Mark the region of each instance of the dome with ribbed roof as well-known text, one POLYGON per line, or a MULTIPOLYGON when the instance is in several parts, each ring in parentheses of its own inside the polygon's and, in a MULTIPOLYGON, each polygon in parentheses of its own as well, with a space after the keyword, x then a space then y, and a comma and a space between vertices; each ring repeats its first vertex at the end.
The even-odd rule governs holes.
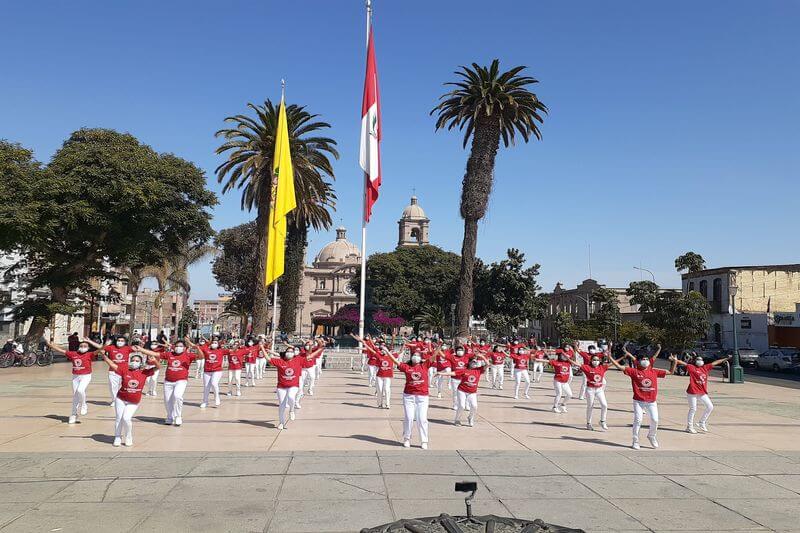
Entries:
POLYGON ((346 239, 346 230, 343 226, 336 229, 337 236, 335 241, 331 242, 323 247, 315 257, 314 264, 339 263, 339 264, 356 263, 360 262, 360 251, 358 246, 346 239))
POLYGON ((427 219, 426 215, 424 211, 418 203, 418 200, 416 196, 412 196, 410 205, 407 206, 403 211, 401 219, 427 219))

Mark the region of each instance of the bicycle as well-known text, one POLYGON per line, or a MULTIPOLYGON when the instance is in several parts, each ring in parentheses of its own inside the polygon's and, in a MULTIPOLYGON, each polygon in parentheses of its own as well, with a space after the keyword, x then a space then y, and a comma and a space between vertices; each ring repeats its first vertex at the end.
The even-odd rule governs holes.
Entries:
POLYGON ((54 353, 51 349, 46 349, 36 352, 36 364, 41 367, 48 366, 54 363, 54 353))
POLYGON ((0 368, 7 368, 13 365, 15 361, 15 352, 11 351, 12 352, 5 352, 0 355, 0 368))

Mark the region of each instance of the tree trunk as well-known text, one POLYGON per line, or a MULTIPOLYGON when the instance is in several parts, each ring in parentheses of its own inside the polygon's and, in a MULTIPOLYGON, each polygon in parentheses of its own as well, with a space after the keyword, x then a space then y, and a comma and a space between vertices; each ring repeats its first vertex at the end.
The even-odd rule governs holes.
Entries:
MULTIPOLYGON (((25 342, 27 346, 33 347, 37 347, 52 316, 40 316, 34 318, 25 337, 25 342)), ((67 304, 67 299, 69 291, 66 287, 51 287, 51 302, 58 304, 67 304)))
POLYGON ((289 334, 294 333, 297 329, 297 310, 303 275, 303 265, 307 240, 308 228, 304 226, 298 227, 292 219, 287 226, 287 240, 285 270, 279 285, 279 296, 281 307, 278 329, 289 334))
POLYGON ((269 194, 268 190, 265 198, 261 198, 258 203, 257 209, 258 209, 256 224, 258 236, 258 248, 255 289, 253 308, 253 335, 266 334, 268 322, 267 317, 269 295, 268 290, 265 284, 266 274, 266 259, 268 243, 269 207, 270 209, 269 194))
MULTIPOLYGON (((138 296, 138 292, 140 283, 131 283, 129 278, 128 290, 131 295, 131 302, 130 321, 130 334, 133 334, 133 330, 135 326, 136 315, 138 296)), ((90 334, 92 330, 90 326, 90 334)))
POLYGON ((465 338, 469 335, 469 321, 472 311, 474 296, 473 274, 476 254, 478 222, 485 216, 492 187, 495 159, 499 147, 500 131, 497 119, 494 115, 488 116, 482 113, 476 122, 475 130, 472 141, 471 150, 462 184, 462 190, 460 210, 464 223, 464 232, 458 293, 457 322, 456 337, 465 338))

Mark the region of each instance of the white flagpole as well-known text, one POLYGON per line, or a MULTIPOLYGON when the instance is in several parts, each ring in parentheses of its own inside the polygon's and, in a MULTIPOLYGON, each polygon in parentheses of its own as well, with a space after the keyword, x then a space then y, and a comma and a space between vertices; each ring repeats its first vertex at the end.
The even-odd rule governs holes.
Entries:
MULTIPOLYGON (((367 202, 367 176, 363 174, 362 215, 362 231, 361 254, 360 285, 359 314, 359 337, 363 339, 365 332, 365 299, 366 277, 366 238, 367 224, 366 220, 367 202)), ((366 0, 367 15, 366 28, 367 49, 368 51, 372 11, 371 0, 366 0)), ((359 341, 359 350, 363 351, 363 345, 359 341)))

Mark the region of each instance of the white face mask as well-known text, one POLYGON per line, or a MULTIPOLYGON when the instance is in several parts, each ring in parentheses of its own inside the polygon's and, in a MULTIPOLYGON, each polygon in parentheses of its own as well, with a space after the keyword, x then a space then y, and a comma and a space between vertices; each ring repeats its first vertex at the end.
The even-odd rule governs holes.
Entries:
POLYGON ((294 353, 292 352, 288 352, 288 350, 285 354, 285 358, 288 360, 290 360, 294 358, 294 353))
POLYGON ((701 367, 704 365, 704 361, 701 359, 696 359, 695 361, 695 365, 699 367, 701 367))
POLYGON ((591 362, 591 366, 594 367, 595 367, 599 366, 600 362, 599 360, 592 360, 591 362))
POLYGON ((643 368, 648 368, 650 365, 650 361, 647 359, 642 359, 641 361, 640 359, 639 365, 643 368))
POLYGON ((122 347, 126 345, 126 341, 122 340, 117 340, 116 342, 116 346, 118 347, 122 347))
POLYGON ((212 343, 211 345, 211 349, 215 349, 219 348, 219 344, 217 343, 212 343))
POLYGON ((129 368, 133 370, 138 370, 141 366, 141 361, 137 360, 133 360, 135 361, 131 361, 129 365, 129 368))
POLYGON ((456 353, 457 357, 458 355, 459 357, 464 355, 464 351, 462 350, 457 350, 456 353))
POLYGON ((89 350, 89 348, 87 347, 79 347, 78 350, 79 353, 87 353, 89 350))
POLYGON ((421 358, 419 355, 413 355, 411 358, 411 363, 414 365, 420 364, 422 359, 421 358))
POLYGON ((181 346, 176 346, 178 347, 175 347, 174 351, 176 354, 180 354, 184 352, 185 351, 185 347, 181 346))
POLYGON ((471 368, 474 369, 478 368, 482 366, 482 362, 478 361, 474 361, 469 364, 470 369, 471 368))

